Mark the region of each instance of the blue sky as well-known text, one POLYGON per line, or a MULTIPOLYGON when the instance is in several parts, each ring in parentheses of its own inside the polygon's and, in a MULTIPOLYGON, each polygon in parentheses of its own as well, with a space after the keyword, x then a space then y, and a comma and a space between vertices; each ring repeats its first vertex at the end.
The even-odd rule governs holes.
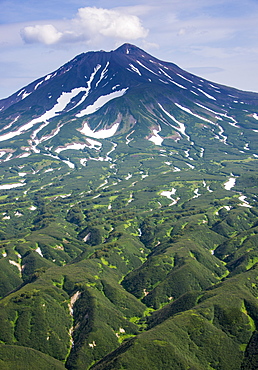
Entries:
POLYGON ((124 1, 122 6, 119 0, 91 0, 87 1, 71 0, 0 0, 0 98, 6 97, 36 79, 56 69, 80 53, 92 50, 111 50, 126 42, 137 45, 158 58, 175 63, 184 69, 209 80, 241 89, 258 92, 258 29, 257 25, 258 15, 258 0, 247 0, 240 2, 233 0, 160 0, 124 1))

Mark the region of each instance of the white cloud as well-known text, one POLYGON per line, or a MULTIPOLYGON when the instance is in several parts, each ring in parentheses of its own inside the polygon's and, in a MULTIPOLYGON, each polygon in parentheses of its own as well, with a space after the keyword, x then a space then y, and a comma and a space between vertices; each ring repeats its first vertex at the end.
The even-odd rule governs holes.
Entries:
POLYGON ((120 38, 127 39, 135 39, 142 38, 147 36, 147 32, 141 25, 140 21, 138 17, 133 15, 123 13, 122 11, 116 10, 111 10, 99 8, 93 8, 88 7, 84 8, 80 8, 78 12, 78 22, 89 31, 92 33, 98 32, 104 36, 120 38))
POLYGON ((57 30, 53 25, 49 24, 45 25, 42 25, 28 26, 22 29, 21 34, 21 35, 23 39, 26 43, 38 43, 36 42, 42 43, 48 45, 56 43, 61 39, 62 35, 62 33, 57 30))
POLYGON ((140 19, 136 16, 122 10, 122 8, 116 9, 108 9, 92 7, 85 7, 79 9, 75 18, 69 20, 65 20, 61 23, 59 23, 59 28, 51 24, 36 24, 38 25, 24 27, 21 31, 21 36, 25 43, 39 43, 47 45, 51 45, 66 42, 90 41, 90 40, 98 38, 112 38, 116 40, 134 40, 147 37, 148 31, 142 25, 140 19))

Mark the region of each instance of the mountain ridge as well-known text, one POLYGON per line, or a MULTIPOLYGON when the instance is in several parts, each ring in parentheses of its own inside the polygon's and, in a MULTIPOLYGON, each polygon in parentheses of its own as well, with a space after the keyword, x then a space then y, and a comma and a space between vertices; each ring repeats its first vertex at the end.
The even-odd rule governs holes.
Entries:
MULTIPOLYGON (((105 51, 90 51, 85 53, 81 53, 65 64, 56 70, 51 73, 54 74, 58 72, 60 73, 64 73, 64 71, 67 67, 71 67, 71 65, 75 64, 82 60, 84 61, 87 56, 90 58, 90 55, 94 60, 94 57, 98 57, 98 59, 101 55, 105 62, 112 57, 113 54, 119 54, 126 55, 130 60, 133 53, 134 56, 140 56, 149 57, 155 60, 159 63, 161 62, 169 64, 170 66, 174 66, 178 71, 183 70, 173 63, 169 62, 162 61, 145 52, 145 51, 133 45, 129 44, 124 44, 116 49, 109 52, 105 51)), ((29 87, 34 87, 45 78, 49 79, 50 74, 49 74, 40 78, 31 83, 23 88, 19 89, 16 93, 12 94, 11 96, 1 100, 1 102, 9 100, 11 97, 19 95, 23 90, 24 88, 29 87)), ((192 77, 196 77, 195 75, 189 72, 184 71, 186 73, 192 77)), ((219 84, 214 82, 214 84, 226 87, 226 86, 219 84)), ((234 89, 241 92, 243 90, 234 89)), ((252 92, 247 92, 250 93, 252 92)), ((257 93, 252 93, 255 94, 257 93)))
MULTIPOLYGON (((91 52, 77 56, 74 59, 47 76, 33 82, 10 97, 2 101, 2 118, 6 125, 2 130, 1 141, 30 131, 32 139, 35 135, 31 129, 42 121, 42 128, 34 131, 38 133, 44 131, 54 119, 63 121, 62 126, 73 119, 77 119, 78 123, 83 122, 84 117, 107 109, 110 101, 116 102, 117 98, 126 99, 126 103, 122 113, 117 109, 105 125, 109 128, 115 125, 124 118, 124 128, 128 119, 132 122, 137 120, 131 113, 135 106, 134 95, 141 94, 141 88, 148 99, 148 85, 151 85, 151 93, 155 94, 156 108, 162 109, 166 117, 178 124, 178 120, 161 105, 163 100, 176 104, 173 110, 180 109, 204 121, 222 127, 217 123, 222 119, 236 126, 234 115, 228 118, 236 105, 245 104, 236 99, 246 98, 244 102, 249 106, 257 103, 257 94, 243 92, 211 83, 182 70, 173 64, 159 61, 135 46, 126 44, 111 52, 91 52), (9 132, 5 137, 5 129, 9 132), (10 133, 9 127, 13 127, 10 133), (133 102, 131 98, 133 92, 133 102)), ((160 119, 150 107, 143 103, 143 114, 152 114, 154 122, 160 119)), ((91 131, 96 130, 96 126, 91 122, 95 120, 89 117, 88 121, 90 130, 89 136, 94 137, 91 131)), ((244 115, 256 118, 256 111, 252 110, 244 115)), ((98 121, 98 128, 103 129, 105 128, 98 121)), ((54 130, 59 130, 58 122, 54 130)))

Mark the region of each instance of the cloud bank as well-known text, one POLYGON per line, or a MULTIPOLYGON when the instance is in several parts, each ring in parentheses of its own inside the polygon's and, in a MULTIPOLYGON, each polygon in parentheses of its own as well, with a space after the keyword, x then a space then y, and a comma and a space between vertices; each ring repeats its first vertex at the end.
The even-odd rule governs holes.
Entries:
POLYGON ((75 18, 68 20, 64 20, 58 27, 53 24, 40 24, 24 27, 21 31, 21 37, 25 43, 39 43, 47 45, 60 44, 60 43, 88 41, 99 38, 111 38, 119 40, 134 40, 144 38, 148 35, 148 30, 143 27, 138 16, 126 13, 121 9, 107 9, 92 7, 85 7, 79 9, 75 18))

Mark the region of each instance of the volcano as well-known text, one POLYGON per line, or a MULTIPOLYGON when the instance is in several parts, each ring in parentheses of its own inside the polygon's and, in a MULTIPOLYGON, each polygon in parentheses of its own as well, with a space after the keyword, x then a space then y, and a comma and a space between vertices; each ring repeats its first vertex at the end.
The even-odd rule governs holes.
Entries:
POLYGON ((0 102, 0 316, 0 361, 2 368, 92 370, 124 369, 135 370, 149 369, 242 370, 255 369, 257 363, 258 287, 257 283, 258 241, 257 205, 258 185, 258 94, 221 85, 194 75, 169 62, 162 61, 131 44, 124 44, 115 50, 83 53, 53 72, 34 81, 0 102))

